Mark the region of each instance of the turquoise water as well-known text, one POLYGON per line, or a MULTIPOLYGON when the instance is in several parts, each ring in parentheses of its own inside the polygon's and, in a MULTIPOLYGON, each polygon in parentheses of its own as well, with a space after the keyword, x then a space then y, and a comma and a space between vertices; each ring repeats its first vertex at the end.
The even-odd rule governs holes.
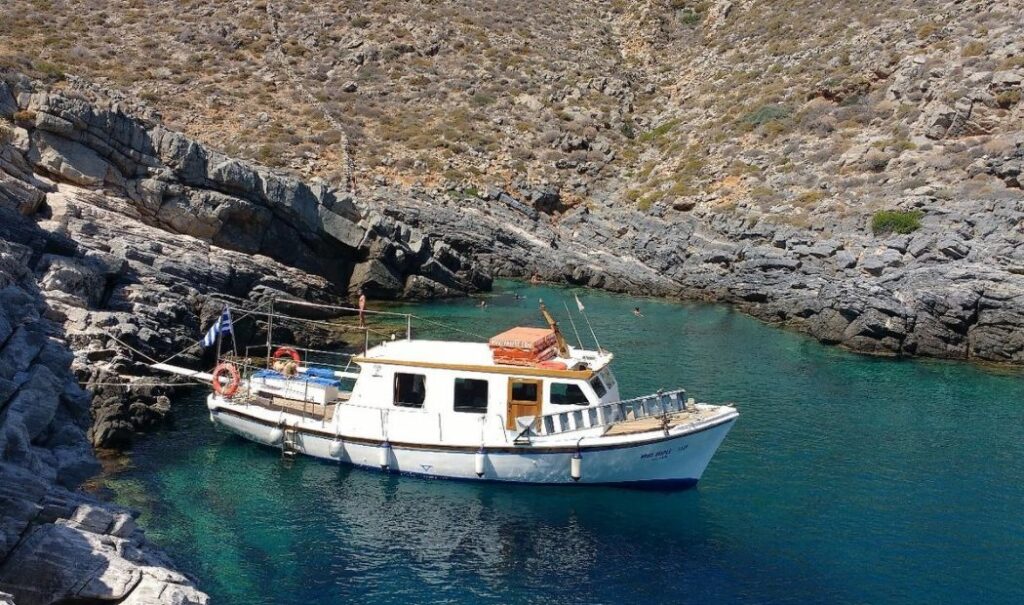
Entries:
MULTIPOLYGON (((200 396, 178 404, 176 428, 137 444, 131 468, 108 480, 120 501, 142 510, 144 527, 220 603, 770 603, 1024 603, 1024 375, 946 362, 880 360, 853 355, 768 326, 721 306, 687 305, 580 291, 601 343, 618 354, 615 365, 624 396, 644 394, 659 387, 684 386, 701 401, 737 403, 742 415, 696 489, 667 494, 601 488, 517 487, 396 477, 303 459, 284 469, 278 453, 217 431, 210 425, 200 396), (638 304, 646 317, 632 316, 638 304)), ((500 282, 486 309, 466 300, 417 306, 414 312, 485 334, 537 318, 536 301, 539 296, 563 319, 571 291, 500 282), (515 301, 511 288, 527 297, 515 301)))

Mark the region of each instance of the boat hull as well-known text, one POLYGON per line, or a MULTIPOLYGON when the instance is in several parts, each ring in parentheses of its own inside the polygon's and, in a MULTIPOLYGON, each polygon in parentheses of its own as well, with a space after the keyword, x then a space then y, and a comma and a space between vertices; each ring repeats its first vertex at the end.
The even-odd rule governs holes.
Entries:
MULTIPOLYGON (((628 443, 583 443, 578 449, 564 444, 547 446, 538 444, 484 448, 463 446, 395 443, 333 435, 326 431, 296 431, 293 437, 295 452, 313 457, 370 469, 440 478, 532 484, 557 484, 610 485, 639 488, 680 489, 694 486, 737 418, 734 413, 694 430, 675 432, 654 431, 638 435, 628 443), (572 458, 579 454, 579 478, 572 478, 572 458)), ((279 426, 226 407, 219 407, 211 400, 211 418, 215 424, 254 442, 281 449, 283 433, 279 426)))

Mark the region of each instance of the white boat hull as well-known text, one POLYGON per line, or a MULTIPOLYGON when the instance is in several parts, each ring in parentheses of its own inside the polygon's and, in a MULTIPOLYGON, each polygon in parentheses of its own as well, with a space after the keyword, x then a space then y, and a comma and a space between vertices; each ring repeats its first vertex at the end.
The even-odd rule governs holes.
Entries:
MULTIPOLYGON (((517 445, 483 448, 482 461, 478 459, 481 448, 472 446, 414 444, 332 435, 329 429, 298 429, 294 449, 299 453, 326 460, 372 469, 432 477, 534 484, 567 484, 612 485, 654 488, 686 488, 696 484, 737 417, 735 410, 700 426, 666 432, 658 430, 631 436, 628 442, 609 443, 601 439, 584 440, 578 447, 565 443, 517 445), (571 461, 578 451, 580 456, 578 480, 572 477, 571 461)), ((223 406, 211 395, 209 402, 211 418, 217 425, 252 441, 281 449, 283 432, 279 423, 247 415, 231 406, 223 406)))

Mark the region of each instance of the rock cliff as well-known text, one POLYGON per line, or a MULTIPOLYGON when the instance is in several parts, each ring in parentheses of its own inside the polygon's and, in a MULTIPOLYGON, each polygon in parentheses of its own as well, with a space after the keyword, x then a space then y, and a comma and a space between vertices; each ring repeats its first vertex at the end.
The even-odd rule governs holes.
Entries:
MULTIPOLYGON (((90 447, 126 447, 138 433, 152 430, 170 415, 169 389, 152 385, 147 358, 162 358, 195 344, 203 326, 218 314, 224 301, 256 304, 281 295, 328 303, 345 302, 358 288, 377 298, 452 296, 489 288, 491 279, 448 245, 384 215, 360 207, 322 182, 308 182, 225 156, 161 126, 157 119, 94 91, 53 92, 17 74, 5 73, 0 80, 0 502, 0 593, 10 593, 18 604, 69 602, 206 603, 206 599, 146 542, 129 513, 72 490, 98 469, 90 447)), ((194 348, 177 359, 181 364, 198 363, 204 352, 194 348)))
MULTIPOLYGON (((920 229, 910 234, 875 234, 856 216, 826 231, 706 211, 665 208, 642 216, 627 210, 594 212, 579 207, 556 217, 509 205, 510 196, 496 187, 477 196, 415 197, 382 190, 379 203, 392 216, 446 241, 498 275, 524 277, 536 274, 547 280, 633 293, 733 303, 765 321, 789 325, 830 343, 873 354, 914 355, 1011 363, 1024 363, 1024 200, 996 196, 965 199, 952 208, 926 189, 900 198, 895 207, 922 214, 920 229)), ((1024 157, 1022 146, 998 165, 1011 165, 1024 157)))
MULTIPOLYGON (((342 302, 359 288, 373 298, 454 296, 489 288, 490 278, 474 269, 469 259, 445 244, 382 214, 357 207, 351 198, 316 180, 310 184, 283 173, 227 157, 163 127, 151 112, 134 113, 129 102, 92 90, 52 92, 12 73, 0 85, 0 127, 5 140, 0 152, 0 237, 32 250, 27 262, 37 276, 53 317, 64 325, 80 379, 97 395, 92 409, 97 422, 89 435, 96 446, 125 446, 133 433, 156 424, 167 414, 161 389, 106 387, 126 376, 146 376, 145 357, 161 359, 195 343, 201 326, 217 313, 223 300, 257 303, 286 294, 318 302, 342 302)), ((202 352, 193 350, 178 359, 193 364, 202 352)))
POLYGON ((72 359, 60 322, 55 320, 37 285, 37 277, 27 264, 35 252, 30 248, 0 240, 0 602, 35 605, 63 602, 173 604, 177 605, 206 603, 208 599, 184 576, 174 571, 165 558, 148 543, 130 513, 71 489, 98 470, 86 433, 90 425, 90 395, 80 387, 71 367, 72 359))

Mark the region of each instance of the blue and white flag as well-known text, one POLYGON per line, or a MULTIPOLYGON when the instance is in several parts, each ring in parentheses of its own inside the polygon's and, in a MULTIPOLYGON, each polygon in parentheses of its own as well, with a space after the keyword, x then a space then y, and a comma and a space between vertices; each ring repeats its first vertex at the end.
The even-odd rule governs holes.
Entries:
POLYGON ((202 347, 207 348, 215 344, 217 339, 218 334, 231 333, 233 338, 232 322, 229 309, 225 306, 221 315, 205 335, 202 341, 202 347))

